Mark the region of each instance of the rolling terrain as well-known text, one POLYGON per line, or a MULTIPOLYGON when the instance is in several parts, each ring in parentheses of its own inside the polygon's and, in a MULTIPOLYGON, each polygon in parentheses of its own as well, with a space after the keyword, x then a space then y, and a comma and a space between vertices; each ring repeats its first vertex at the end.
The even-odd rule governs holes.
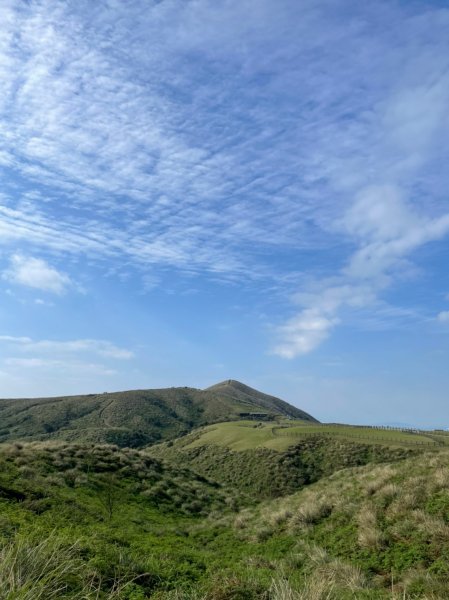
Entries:
POLYGON ((317 422, 313 417, 279 399, 262 393, 236 381, 230 380, 204 390, 185 387, 149 390, 138 390, 121 392, 50 398, 0 400, 0 442, 15 439, 84 441, 113 443, 125 447, 140 447, 160 440, 174 438, 204 424, 240 419, 242 415, 267 415, 267 418, 284 417, 300 418, 312 422, 317 422))
POLYGON ((0 401, 1 434, 12 439, 0 443, 0 600, 406 600, 443 600, 449 598, 449 433, 318 423, 314 418, 280 400, 230 380, 207 389, 177 388, 70 397, 0 401))
POLYGON ((443 600, 448 597, 449 531, 449 450, 418 453, 404 460, 342 468, 295 493, 260 502, 257 498, 199 475, 183 466, 172 466, 148 456, 146 452, 114 446, 59 442, 1 443, 0 449, 0 600, 333 600, 365 599, 370 600, 443 600))
POLYGON ((173 464, 189 466, 203 475, 259 498, 279 497, 291 493, 336 471, 345 467, 399 460, 426 449, 433 450, 444 447, 424 434, 337 425, 324 425, 296 420, 264 422, 257 422, 245 420, 219 423, 197 429, 179 439, 149 446, 145 451, 151 456, 173 464))

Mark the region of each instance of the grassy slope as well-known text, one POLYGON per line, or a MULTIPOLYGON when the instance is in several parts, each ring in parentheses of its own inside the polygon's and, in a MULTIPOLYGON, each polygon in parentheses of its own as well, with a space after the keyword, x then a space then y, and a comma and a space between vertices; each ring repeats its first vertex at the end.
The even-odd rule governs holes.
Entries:
MULTIPOLYGON (((136 451, 112 446, 91 446, 80 444, 17 443, 0 445, 0 545, 12 538, 30 548, 48 537, 56 537, 61 548, 68 547, 77 542, 79 556, 96 588, 111 592, 118 578, 136 582, 136 587, 147 593, 200 579, 205 569, 205 555, 189 540, 189 530, 196 528, 203 518, 215 510, 223 514, 227 509, 227 496, 220 486, 184 469, 168 467, 136 451)), ((11 597, 2 595, 3 587, 7 582, 0 566, 0 599, 11 597)))
POLYGON ((232 388, 225 390, 199 390, 191 388, 172 388, 156 390, 139 390, 106 394, 53 398, 0 400, 0 441, 15 439, 29 439, 44 440, 55 439, 115 443, 121 446, 139 447, 163 439, 173 438, 200 425, 221 421, 237 419, 240 412, 270 411, 279 414, 278 404, 282 404, 282 414, 289 411, 292 416, 299 414, 299 410, 276 399, 271 404, 266 395, 254 391, 252 398, 234 397, 232 388), (262 404, 257 406, 257 394, 259 394, 262 404))
POLYGON ((126 600, 162 599, 209 600, 313 600, 378 599, 447 598, 449 531, 449 452, 423 454, 395 463, 343 469, 293 495, 233 512, 226 491, 181 469, 173 469, 148 458, 143 452, 115 448, 60 444, 9 444, 0 446, 0 543, 0 590, 1 600, 27 600, 38 598, 114 598, 126 600), (54 575, 63 586, 55 597, 46 592, 53 577, 48 570, 54 564, 68 564, 68 572, 54 575), (25 561, 27 566, 18 579, 34 578, 28 591, 17 593, 20 582, 4 576, 17 571, 25 561), (47 570, 47 578, 41 581, 35 574, 40 567, 47 570), (112 513, 108 508, 108 497, 112 494, 112 513), (43 595, 36 595, 42 583, 43 595), (30 568, 29 562, 42 562, 30 568))
POLYGON ((329 598, 351 597, 358 598, 402 598, 441 599, 449 597, 449 451, 443 450, 437 453, 427 453, 392 464, 366 466, 342 470, 300 492, 279 501, 262 504, 255 510, 243 510, 234 521, 234 528, 241 532, 241 540, 257 539, 275 547, 279 544, 286 545, 291 541, 290 552, 297 562, 285 574, 295 579, 298 569, 309 574, 310 581, 319 587, 323 580, 331 592, 329 598))
POLYGON ((284 452, 290 446, 311 436, 319 435, 334 439, 365 443, 403 447, 431 447, 449 442, 449 436, 436 436, 425 433, 406 433, 401 431, 377 429, 373 428, 342 425, 312 424, 304 421, 265 422, 257 423, 252 421, 235 421, 237 422, 219 423, 205 427, 201 431, 193 433, 189 445, 183 440, 179 443, 185 450, 211 444, 225 447, 237 451, 247 450, 259 448, 267 448, 284 452))
MULTIPOLYGON (((377 443, 378 437, 371 441, 368 430, 363 429, 363 437, 355 438, 347 435, 345 426, 341 428, 304 424, 281 428, 277 422, 256 424, 250 421, 221 423, 199 429, 180 439, 153 446, 147 450, 148 454, 173 464, 187 465, 204 475, 215 479, 258 498, 281 496, 290 493, 339 469, 349 466, 363 465, 372 462, 383 462, 403 458, 422 447, 411 444, 412 439, 405 434, 408 443, 405 447, 401 436, 390 447, 381 436, 382 443, 377 443), (292 431, 294 435, 282 435, 292 431), (296 434, 297 428, 302 433, 296 434)), ((420 435, 415 435, 421 443, 420 435)))

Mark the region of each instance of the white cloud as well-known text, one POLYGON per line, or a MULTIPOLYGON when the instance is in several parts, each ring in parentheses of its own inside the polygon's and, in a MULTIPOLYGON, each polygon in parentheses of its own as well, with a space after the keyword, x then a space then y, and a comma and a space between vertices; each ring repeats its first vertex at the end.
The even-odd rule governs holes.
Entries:
POLYGON ((35 304, 41 306, 45 306, 50 307, 54 306, 53 302, 51 302, 44 300, 41 298, 36 298, 34 301, 35 304))
MULTIPOLYGON (((126 254, 139 265, 160 264, 180 268, 252 276, 258 267, 252 259, 252 247, 269 244, 299 248, 320 245, 313 223, 328 224, 338 212, 332 194, 325 193, 325 182, 335 167, 340 144, 350 156, 360 154, 350 129, 339 124, 339 104, 358 109, 363 97, 368 107, 378 98, 373 83, 358 96, 351 80, 359 80, 363 71, 352 59, 362 21, 354 17, 354 36, 347 36, 346 20, 335 19, 329 29, 325 7, 307 1, 296 7, 264 1, 255 9, 253 3, 232 1, 217 7, 203 0, 192 4, 180 2, 149 4, 135 1, 109 9, 99 6, 92 12, 46 2, 8 11, 8 18, 3 21, 5 68, 0 106, 0 131, 4 154, 23 176, 53 189, 44 202, 35 201, 25 208, 10 200, 9 212, 0 215, 0 232, 3 240, 58 248, 62 251, 100 255, 126 254), (354 64, 348 72, 339 61, 323 70, 316 61, 329 45, 345 39, 340 51, 354 64), (259 91, 268 101, 268 106, 244 91, 258 76, 273 73, 259 91), (277 99, 281 88, 286 97, 286 111, 279 110, 277 99), (223 72, 223 77, 209 77, 210 61, 223 72), (55 203, 66 205, 56 220, 51 218, 55 203), (242 31, 242 44, 234 44, 236 31, 242 31), (314 60, 310 60, 310 49, 319 48, 314 60), (186 52, 196 55, 186 64, 186 52), (303 68, 298 69, 298 60, 305 59, 303 68)), ((367 38, 364 46, 368 55, 377 55, 378 40, 367 38)))
MULTIPOLYGON (((339 313, 345 308, 363 308, 375 303, 381 291, 398 279, 405 260, 410 254, 421 246, 431 241, 439 240, 449 232, 449 213, 433 219, 416 214, 401 197, 400 193, 391 186, 381 186, 377 188, 371 187, 360 194, 342 222, 349 233, 357 240, 359 247, 350 257, 347 264, 333 280, 315 283, 317 290, 308 293, 296 294, 296 301, 305 307, 294 317, 278 329, 279 343, 274 350, 276 354, 288 358, 308 353, 318 347, 327 337, 339 321, 339 313)), ((449 312, 443 312, 437 317, 441 321, 449 320, 449 312)))
POLYGON ((70 353, 91 352, 106 357, 122 360, 127 360, 135 356, 131 351, 117 346, 109 342, 101 340, 85 339, 62 342, 45 340, 33 342, 29 344, 24 345, 25 348, 32 351, 39 350, 43 352, 70 353))
POLYGON ((449 323, 449 311, 443 311, 439 313, 437 317, 438 321, 442 322, 443 323, 449 323))
POLYGON ((64 367, 65 364, 64 361, 58 360, 38 358, 19 358, 12 357, 4 359, 4 364, 9 367, 30 368, 28 367, 36 368, 40 368, 44 367, 49 368, 59 368, 64 367))
POLYGON ((128 360, 134 357, 134 353, 127 349, 115 345, 108 341, 92 339, 81 339, 64 341, 46 340, 33 340, 28 337, 0 336, 0 341, 14 345, 24 352, 38 353, 42 355, 49 355, 59 356, 62 354, 92 354, 118 360, 128 360))
MULTIPOLYGON (((363 193, 349 213, 353 217, 354 212, 359 211, 359 221, 360 227, 357 231, 360 247, 352 256, 346 269, 347 276, 363 279, 373 279, 385 275, 399 263, 405 257, 421 246, 431 241, 439 240, 449 232, 449 213, 433 219, 416 214, 413 210, 400 196, 400 191, 390 187, 385 195, 385 187, 371 188, 367 193, 363 193)), ((353 224, 354 218, 348 222, 353 224)), ((354 231, 349 229, 350 234, 354 231)))
POLYGON ((0 341, 7 342, 11 342, 17 344, 21 344, 25 345, 31 343, 32 343, 32 339, 28 337, 23 336, 23 337, 12 336, 6 335, 0 335, 0 341))
POLYGON ((80 361, 72 361, 34 357, 30 358, 23 358, 11 357, 4 360, 4 365, 14 371, 23 369, 46 372, 52 374, 56 368, 60 374, 62 372, 71 375, 77 374, 80 376, 93 375, 97 376, 106 375, 115 375, 116 371, 103 365, 94 363, 88 363, 80 361))
POLYGON ((302 307, 299 314, 278 330, 280 341, 276 348, 278 354, 291 358, 315 349, 329 334, 342 314, 347 318, 348 309, 364 309, 378 304, 381 292, 401 279, 402 273, 410 270, 413 253, 426 243, 442 239, 449 231, 449 215, 444 201, 438 202, 440 190, 434 186, 438 178, 427 177, 426 166, 432 160, 431 172, 435 173, 435 166, 443 167, 440 159, 445 153, 442 131, 448 131, 449 122, 444 109, 449 100, 449 78, 447 74, 447 59, 438 59, 438 52, 432 53, 432 43, 422 45, 422 51, 418 52, 419 40, 430 22, 441 24, 448 21, 448 11, 435 15, 429 13, 415 20, 414 48, 407 46, 408 54, 404 53, 403 58, 407 66, 391 88, 390 93, 371 106, 359 131, 351 126, 357 137, 346 137, 342 156, 330 176, 335 186, 346 191, 348 197, 353 198, 342 219, 337 219, 334 230, 346 237, 355 248, 335 276, 316 281, 312 288, 296 295, 296 301, 302 307), (422 184, 425 180, 429 197, 431 188, 435 191, 431 204, 424 204, 420 197, 413 193, 412 182, 422 184), (306 327, 310 313, 321 326, 319 335, 306 327), (357 139, 364 142, 358 146, 358 153, 348 154, 347 147, 357 148, 357 139), (359 137, 364 129, 366 135, 359 137))
POLYGON ((61 395, 85 393, 124 386, 120 382, 122 376, 126 382, 130 368, 129 361, 135 357, 132 351, 106 340, 86 339, 75 339, 62 341, 54 340, 39 340, 24 336, 1 335, 0 340, 0 375, 2 379, 3 398, 10 393, 15 397, 43 395, 61 395), (122 372, 120 365, 126 366, 122 372))
POLYGON ((339 321, 335 318, 327 318, 320 309, 308 308, 303 311, 280 328, 279 332, 282 338, 282 343, 274 349, 275 353, 284 358, 292 358, 298 355, 309 353, 324 341, 339 321))
POLYGON ((404 235, 407 231, 420 225, 419 218, 410 211, 404 202, 401 192, 396 186, 389 185, 369 187, 359 192, 354 203, 347 212, 342 223, 347 232, 364 242, 368 240, 378 241, 395 239, 404 235))
POLYGON ((10 282, 60 295, 64 293, 71 284, 70 278, 65 274, 58 271, 44 260, 39 258, 15 254, 10 258, 10 267, 4 272, 2 278, 10 282))

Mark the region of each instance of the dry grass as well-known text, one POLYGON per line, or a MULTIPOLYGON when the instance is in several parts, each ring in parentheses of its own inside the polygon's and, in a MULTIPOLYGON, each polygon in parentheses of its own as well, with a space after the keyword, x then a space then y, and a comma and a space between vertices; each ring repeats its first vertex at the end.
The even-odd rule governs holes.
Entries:
POLYGON ((152 597, 152 599, 157 600, 207 600, 207 595, 199 591, 193 589, 191 590, 171 590, 171 591, 155 593, 152 597))
POLYGON ((391 482, 386 484, 378 490, 378 495, 387 503, 389 503, 400 494, 400 490, 399 486, 391 482))
POLYGON ((302 503, 291 519, 291 523, 293 526, 302 527, 312 525, 329 516, 333 508, 333 504, 327 500, 322 498, 310 498, 309 500, 302 503))
POLYGON ((362 508, 357 516, 358 528, 358 543, 360 547, 370 549, 380 549, 383 545, 385 540, 383 534, 377 526, 377 516, 373 506, 366 504, 362 506, 362 508))
POLYGON ((416 527, 429 541, 436 540, 443 542, 449 542, 449 526, 440 518, 430 515, 422 510, 416 510, 412 512, 412 516, 416 524, 416 527))
POLYGON ((433 477, 434 485, 434 490, 437 491, 441 489, 449 489, 449 468, 446 466, 437 466, 434 471, 433 477))
POLYGON ((289 583, 285 578, 273 580, 270 589, 270 600, 298 600, 300 597, 298 592, 294 591, 291 587, 289 583))
POLYGON ((275 512, 270 515, 270 524, 275 526, 279 526, 282 525, 288 521, 293 515, 291 511, 286 509, 282 509, 276 512, 275 512))
POLYGON ((309 577, 303 584, 299 590, 294 590, 286 579, 273 580, 270 590, 270 600, 338 600, 338 595, 333 582, 314 577, 309 577))
MULTIPOLYGON (((447 520, 449 496, 449 452, 443 450, 437 454, 426 454, 401 462, 384 465, 355 467, 337 472, 330 477, 279 501, 266 502, 257 515, 245 521, 245 536, 251 540, 251 532, 259 530, 262 538, 279 532, 292 534, 299 548, 297 558, 283 563, 290 575, 300 570, 307 576, 301 588, 294 587, 286 578, 273 581, 270 598, 291 600, 325 598, 339 600, 343 597, 375 597, 381 591, 392 600, 407 600, 418 597, 422 600, 441 600, 449 597, 440 590, 445 589, 444 576, 437 571, 425 573, 423 565, 438 559, 440 553, 449 543, 449 524, 447 520), (364 576, 358 568, 332 557, 324 548, 315 545, 314 538, 323 539, 329 553, 333 552, 332 540, 327 547, 324 531, 331 533, 346 520, 357 525, 355 532, 355 546, 360 548, 361 562, 380 555, 396 544, 410 545, 410 555, 415 552, 416 558, 409 571, 394 567, 396 580, 392 589, 381 561, 377 577, 372 573, 364 576)), ((439 564, 437 570, 445 567, 439 564)))
POLYGON ((340 600, 342 590, 349 590, 357 597, 356 593, 365 589, 366 585, 365 579, 358 568, 349 565, 339 560, 332 560, 322 548, 312 547, 308 549, 313 568, 312 572, 307 576, 298 590, 294 590, 286 578, 273 580, 270 590, 270 600, 340 600))
POLYGON ((310 566, 313 577, 320 581, 326 581, 329 587, 333 588, 337 585, 353 591, 366 587, 366 580, 362 572, 358 567, 345 562, 339 559, 332 558, 323 548, 313 545, 307 545, 304 551, 308 556, 310 566))
POLYGON ((233 525, 236 529, 243 529, 247 528, 248 524, 248 519, 242 514, 238 514, 234 520, 233 525))

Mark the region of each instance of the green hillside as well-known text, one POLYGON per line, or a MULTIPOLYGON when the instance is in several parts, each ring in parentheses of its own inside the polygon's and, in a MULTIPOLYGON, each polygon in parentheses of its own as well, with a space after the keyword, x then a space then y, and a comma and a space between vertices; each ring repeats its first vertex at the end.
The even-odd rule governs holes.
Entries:
POLYGON ((284 499, 262 503, 255 509, 243 509, 233 522, 234 529, 239 532, 241 543, 257 540, 270 548, 283 548, 282 554, 285 558, 283 590, 286 598, 306 600, 310 598, 324 600, 389 598, 395 600, 442 600, 449 597, 449 451, 444 449, 435 453, 424 453, 398 462, 344 469, 284 499), (292 589, 298 579, 302 581, 302 593, 298 594, 292 589))
MULTIPOLYGON (((293 494, 259 503, 255 498, 217 484, 181 466, 169 466, 140 451, 116 446, 60 443, 0 443, 0 600, 337 600, 362 599, 371 600, 443 600, 448 597, 449 559, 449 450, 416 454, 404 460, 341 469, 293 494)), ((308 450, 319 457, 319 446, 308 450)))
POLYGON ((423 450, 437 450, 444 446, 423 434, 359 427, 324 425, 302 421, 286 421, 279 420, 271 422, 240 421, 219 423, 198 429, 180 439, 154 445, 147 449, 148 454, 172 464, 189 466, 202 474, 259 498, 281 496, 291 493, 344 467, 402 459, 423 450))
POLYGON ((259 422, 252 420, 247 420, 217 423, 195 431, 188 437, 177 441, 176 445, 186 450, 203 446, 215 445, 238 451, 265 448, 282 451, 297 443, 317 436, 321 438, 338 440, 357 443, 380 444, 385 446, 415 448, 436 448, 449 444, 449 435, 437 434, 433 432, 400 430, 359 426, 322 424, 303 421, 277 419, 276 421, 259 422))
MULTIPOLYGON (((189 535, 202 521, 215 511, 225 514, 230 511, 228 497, 220 486, 186 469, 167 466, 133 449, 121 449, 116 446, 46 442, 0 444, 0 600, 45 600, 65 598, 99 599, 104 597, 140 600, 148 596, 142 594, 160 588, 165 589, 200 579, 204 569, 204 557, 192 544, 189 535)), ((238 495, 232 498, 233 507, 238 504, 238 495)))
POLYGON ((230 385, 220 385, 204 390, 185 387, 149 390, 141 390, 67 397, 0 400, 0 442, 14 439, 86 441, 101 443, 113 443, 121 446, 140 447, 160 440, 174 438, 204 424, 240 419, 242 414, 252 415, 253 413, 271 418, 278 416, 285 416, 307 418, 311 421, 316 421, 298 409, 276 398, 271 397, 233 381, 230 385), (252 393, 242 393, 242 388, 252 393))

